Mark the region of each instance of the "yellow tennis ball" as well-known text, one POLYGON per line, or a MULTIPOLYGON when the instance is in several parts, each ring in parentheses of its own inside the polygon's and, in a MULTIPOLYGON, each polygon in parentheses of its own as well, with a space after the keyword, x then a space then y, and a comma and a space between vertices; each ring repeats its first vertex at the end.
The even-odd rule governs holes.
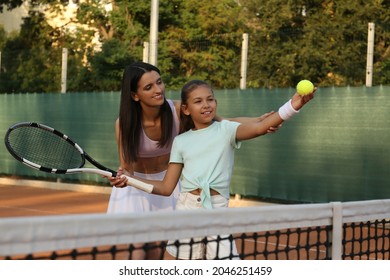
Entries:
POLYGON ((301 80, 297 85, 296 89, 298 94, 302 95, 306 95, 312 93, 314 89, 314 87, 313 83, 308 80, 301 80))

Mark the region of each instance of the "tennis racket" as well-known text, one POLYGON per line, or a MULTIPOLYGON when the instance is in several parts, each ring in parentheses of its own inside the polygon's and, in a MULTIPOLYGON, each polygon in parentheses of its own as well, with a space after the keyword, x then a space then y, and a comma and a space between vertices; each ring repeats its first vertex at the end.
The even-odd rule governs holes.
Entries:
MULTIPOLYGON (((13 125, 8 129, 5 138, 5 146, 10 153, 15 159, 32 168, 49 173, 60 174, 91 173, 111 177, 115 177, 117 173, 97 162, 91 157, 76 143, 66 135, 53 128, 42 124, 31 122, 21 122, 13 125), (84 168, 86 160, 97 168, 84 168)), ((127 176, 128 184, 151 194, 153 187, 154 186, 127 176)))

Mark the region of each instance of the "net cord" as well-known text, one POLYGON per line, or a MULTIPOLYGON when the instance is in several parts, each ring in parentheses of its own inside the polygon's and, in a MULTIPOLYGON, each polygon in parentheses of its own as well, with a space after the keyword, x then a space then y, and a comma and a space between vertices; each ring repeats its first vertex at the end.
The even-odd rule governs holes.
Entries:
MULTIPOLYGON (((156 241, 177 239, 200 236, 286 229, 289 228, 331 225, 334 220, 334 202, 324 204, 292 205, 282 205, 204 210, 194 210, 170 212, 153 212, 142 215, 126 214, 88 214, 34 217, 4 218, 0 220, 0 231, 2 235, 0 242, 0 255, 9 255, 94 246, 156 241)), ((390 200, 377 200, 375 201, 348 202, 340 203, 342 222, 356 222, 390 217, 390 200)), ((337 259, 339 256, 332 255, 337 259)))

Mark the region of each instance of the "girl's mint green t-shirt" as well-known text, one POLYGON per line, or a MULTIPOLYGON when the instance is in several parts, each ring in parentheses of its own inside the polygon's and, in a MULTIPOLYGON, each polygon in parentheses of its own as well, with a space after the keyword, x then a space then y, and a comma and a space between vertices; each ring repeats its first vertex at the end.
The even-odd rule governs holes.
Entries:
POLYGON ((215 121, 213 124, 206 128, 198 130, 191 130, 177 136, 174 139, 170 157, 170 163, 179 163, 183 164, 183 168, 180 183, 181 192, 188 192, 199 188, 202 190, 201 197, 204 208, 212 208, 210 192, 210 189, 214 189, 227 199, 230 197, 230 185, 234 162, 234 151, 240 147, 241 143, 236 141, 236 130, 241 123, 224 120, 220 122, 215 121))

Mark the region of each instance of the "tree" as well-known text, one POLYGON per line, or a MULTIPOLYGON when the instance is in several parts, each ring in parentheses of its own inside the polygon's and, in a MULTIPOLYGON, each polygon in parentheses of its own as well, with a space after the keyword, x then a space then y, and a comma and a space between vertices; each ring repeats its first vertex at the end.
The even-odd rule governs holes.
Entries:
POLYGON ((240 19, 240 8, 235 1, 225 0, 219 1, 211 0, 207 1, 203 0, 200 1, 190 0, 177 3, 173 8, 172 12, 178 15, 175 19, 174 24, 167 25, 165 30, 160 32, 160 44, 162 55, 163 64, 171 74, 172 79, 167 79, 172 88, 178 88, 182 86, 183 82, 191 78, 197 78, 207 80, 216 88, 234 88, 238 87, 240 78, 240 66, 241 45, 243 30, 243 25, 240 19))
POLYGON ((30 11, 29 17, 24 19, 19 36, 8 39, 4 47, 4 62, 5 72, 1 77, 1 92, 59 92, 60 77, 60 55, 56 54, 56 50, 52 44, 52 38, 53 30, 46 22, 42 13, 33 11, 30 11))
MULTIPOLYGON (((367 23, 373 21, 388 21, 388 5, 381 1, 323 1, 319 0, 309 1, 293 1, 271 0, 266 2, 257 0, 245 0, 240 2, 246 7, 245 12, 248 18, 247 25, 250 29, 250 60, 249 65, 256 65, 256 69, 251 68, 248 72, 248 83, 255 87, 292 87, 302 78, 310 79, 320 86, 339 85, 364 85, 366 62, 367 38, 367 23)), ((380 67, 381 63, 375 67, 380 67)))
POLYGON ((120 91, 121 85, 122 75, 126 65, 131 63, 136 60, 131 55, 127 50, 122 41, 114 38, 105 42, 103 45, 102 51, 93 55, 90 59, 91 67, 91 77, 94 84, 94 91, 120 91))
POLYGON ((7 39, 7 34, 3 26, 1 24, 0 26, 0 50, 3 49, 5 43, 7 39))
MULTIPOLYGON (((272 0, 265 1, 255 0, 173 0, 160 2, 159 24, 158 66, 162 69, 163 78, 168 88, 177 90, 189 79, 197 78, 207 80, 216 88, 237 88, 240 80, 240 69, 242 34, 249 33, 249 49, 247 79, 247 87, 292 87, 303 78, 312 80, 317 86, 344 85, 364 85, 365 79, 367 40, 367 23, 375 22, 374 84, 388 84, 390 79, 389 10, 389 1, 368 0, 364 1, 330 0, 296 0, 292 1, 272 0)), ((124 65, 143 58, 143 43, 149 41, 150 17, 150 1, 138 0, 111 1, 112 9, 105 9, 102 0, 87 0, 78 5, 77 17, 57 27, 50 26, 47 11, 54 17, 63 12, 68 2, 61 0, 30 1, 33 11, 24 22, 21 34, 17 36, 6 35, 1 49, 3 56, 3 71, 1 76, 0 91, 58 91, 60 82, 61 49, 67 47, 69 52, 68 65, 68 91, 118 90, 124 65), (32 70, 27 73, 26 66, 32 70)), ((2 1, 0 7, 15 7, 21 3, 14 0, 2 1)))
POLYGON ((18 7, 22 5, 24 1, 22 0, 0 0, 0 13, 2 13, 5 9, 10 10, 11 10, 18 7))

